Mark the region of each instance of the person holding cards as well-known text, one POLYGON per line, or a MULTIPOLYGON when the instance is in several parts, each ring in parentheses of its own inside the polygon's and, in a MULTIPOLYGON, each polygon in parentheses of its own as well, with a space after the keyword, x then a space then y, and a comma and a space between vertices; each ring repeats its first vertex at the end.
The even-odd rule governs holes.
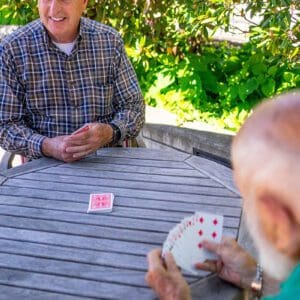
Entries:
POLYGON ((106 145, 117 145, 123 141, 137 136, 144 122, 144 102, 134 70, 126 55, 120 34, 113 29, 103 24, 81 17, 89 0, 38 0, 40 19, 32 22, 3 39, 0 46, 0 103, 1 107, 0 120, 0 146, 11 152, 21 154, 31 159, 47 156, 68 162, 79 159, 106 145))
MULTIPOLYGON (((217 258, 200 262, 194 266, 199 269, 215 272, 222 278, 242 288, 252 290, 256 298, 263 297, 270 300, 281 299, 299 299, 300 291, 300 186, 299 182, 300 172, 300 91, 285 94, 261 104, 244 124, 234 140, 232 148, 232 157, 235 181, 244 200, 244 211, 248 229, 257 247, 259 255, 259 263, 237 244, 233 239, 225 238, 219 243, 208 241, 202 242, 203 247, 216 254, 217 258)), ((181 274, 172 255, 167 252, 162 260, 160 249, 155 249, 148 254, 148 260, 149 266, 146 280, 161 299, 176 300, 192 299, 188 285, 181 274)))

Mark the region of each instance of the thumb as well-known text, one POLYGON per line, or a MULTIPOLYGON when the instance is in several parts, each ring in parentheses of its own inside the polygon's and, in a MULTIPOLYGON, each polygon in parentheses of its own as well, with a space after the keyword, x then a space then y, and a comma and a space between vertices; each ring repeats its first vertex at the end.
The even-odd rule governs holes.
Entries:
POLYGON ((169 270, 171 272, 180 272, 176 264, 176 262, 171 252, 167 252, 169 253, 166 253, 165 258, 164 257, 165 261, 165 263, 168 271, 169 270))
POLYGON ((215 253, 218 255, 222 254, 221 253, 221 244, 208 240, 204 240, 202 244, 205 249, 215 253))

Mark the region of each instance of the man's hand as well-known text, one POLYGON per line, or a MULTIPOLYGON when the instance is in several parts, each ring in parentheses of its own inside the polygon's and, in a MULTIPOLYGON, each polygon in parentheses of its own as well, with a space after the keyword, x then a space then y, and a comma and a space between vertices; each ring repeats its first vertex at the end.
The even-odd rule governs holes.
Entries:
POLYGON ((96 151, 97 149, 102 147, 112 141, 113 131, 110 125, 101 123, 92 123, 88 124, 89 130, 73 135, 68 136, 66 140, 68 144, 66 151, 67 153, 72 155, 74 159, 78 159, 82 158, 87 155, 96 151))
POLYGON ((42 151, 45 156, 51 157, 67 162, 71 162, 76 160, 73 156, 73 155, 66 152, 66 148, 68 145, 67 141, 68 136, 56 136, 58 137, 50 138, 45 138, 42 144, 42 151))
POLYGON ((203 247, 217 254, 218 256, 218 260, 207 260, 203 263, 197 263, 196 268, 208 271, 216 272, 219 277, 238 286, 242 288, 250 288, 251 283, 255 276, 257 263, 255 259, 247 252, 232 238, 224 237, 221 243, 219 244, 209 241, 203 241, 203 247))
POLYGON ((165 265, 161 257, 161 253, 160 249, 155 249, 148 253, 148 271, 146 275, 146 280, 149 286, 154 290, 161 300, 189 300, 191 299, 189 286, 183 277, 180 271, 177 267, 173 257, 171 253, 167 253, 165 257, 165 265))
POLYGON ((84 157, 109 143, 112 139, 113 133, 111 126, 107 124, 97 123, 86 124, 89 126, 89 130, 81 132, 77 134, 72 135, 60 136, 52 138, 46 138, 43 142, 42 147, 42 151, 44 155, 58 159, 66 162, 70 162, 78 160, 84 157))

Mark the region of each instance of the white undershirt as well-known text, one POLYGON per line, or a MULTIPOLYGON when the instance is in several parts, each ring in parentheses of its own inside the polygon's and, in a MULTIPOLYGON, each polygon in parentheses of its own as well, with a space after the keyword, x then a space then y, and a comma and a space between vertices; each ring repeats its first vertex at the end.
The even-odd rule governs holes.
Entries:
POLYGON ((76 42, 76 38, 73 42, 69 43, 57 43, 53 41, 54 44, 62 51, 68 55, 70 55, 73 49, 76 42))

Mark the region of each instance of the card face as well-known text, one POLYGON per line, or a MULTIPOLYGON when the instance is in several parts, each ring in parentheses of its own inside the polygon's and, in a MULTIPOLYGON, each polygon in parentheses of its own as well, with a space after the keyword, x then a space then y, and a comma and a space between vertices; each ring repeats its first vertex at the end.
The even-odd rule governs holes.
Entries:
POLYGON ((197 212, 193 215, 185 218, 170 231, 164 244, 162 254, 163 256, 168 251, 172 253, 178 266, 192 274, 196 275, 204 272, 195 269, 194 266, 197 262, 202 262, 208 259, 215 259, 217 258, 215 254, 203 248, 202 244, 203 240, 210 240, 216 242, 220 242, 222 237, 223 223, 223 216, 204 212, 197 212))
POLYGON ((113 207, 113 204, 114 196, 112 193, 108 193, 98 194, 94 193, 96 194, 90 194, 90 198, 89 202, 88 213, 96 213, 111 212, 113 207))
POLYGON ((84 126, 73 132, 72 135, 75 135, 80 133, 85 132, 89 130, 89 125, 84 125, 84 126))

